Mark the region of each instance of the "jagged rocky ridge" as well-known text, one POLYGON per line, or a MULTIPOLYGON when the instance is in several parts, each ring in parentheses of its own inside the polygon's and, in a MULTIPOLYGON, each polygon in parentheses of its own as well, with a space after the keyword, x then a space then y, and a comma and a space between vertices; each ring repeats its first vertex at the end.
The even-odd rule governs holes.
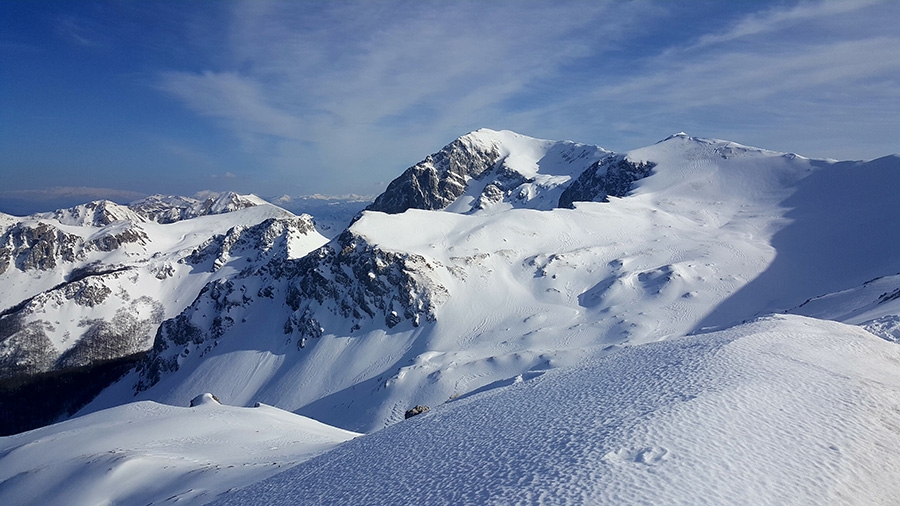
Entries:
POLYGON ((502 158, 499 150, 496 146, 480 144, 471 135, 459 138, 405 171, 390 183, 385 191, 370 205, 365 209, 393 214, 400 213, 412 208, 429 210, 442 209, 451 204, 465 192, 469 178, 478 179, 487 173, 502 158))
POLYGON ((530 138, 506 131, 497 132, 483 129, 459 138, 405 171, 388 185, 387 189, 366 209, 392 214, 401 213, 409 209, 436 210, 447 209, 467 198, 472 202, 453 208, 457 212, 476 212, 489 209, 502 202, 511 206, 546 210, 556 207, 571 207, 574 201, 605 201, 606 196, 624 196, 631 190, 634 182, 650 175, 654 164, 645 161, 633 162, 624 155, 611 153, 603 148, 566 141, 557 142, 530 138))
POLYGON ((195 198, 180 196, 173 196, 153 195, 130 204, 129 208, 138 214, 150 220, 163 224, 204 216, 227 213, 261 204, 263 200, 251 195, 240 195, 233 192, 226 192, 220 195, 212 194, 204 198, 195 198))
POLYGON ((574 202, 581 201, 591 201, 608 202, 608 196, 623 197, 632 190, 634 182, 649 176, 656 164, 646 161, 636 162, 629 160, 624 156, 612 154, 593 164, 565 189, 559 199, 559 207, 573 208, 574 202))
MULTIPOLYGON (((160 323, 180 312, 206 282, 267 262, 273 258, 297 258, 327 241, 317 233, 309 216, 296 216, 251 196, 225 195, 200 202, 186 214, 184 207, 175 210, 180 220, 171 221, 173 214, 163 212, 164 200, 157 200, 156 215, 140 208, 146 201, 133 208, 102 200, 67 209, 20 218, 5 216, 0 226, 0 280, 5 288, 0 294, 0 404, 19 393, 32 390, 31 381, 62 381, 68 373, 84 377, 94 367, 140 356, 151 348, 160 323), (229 211, 230 217, 214 216, 229 211), (162 217, 163 224, 150 219, 162 217)), ((2 432, 9 429, 0 422, 2 432)))
POLYGON ((158 382, 165 373, 176 371, 191 354, 191 349, 202 348, 208 351, 219 345, 219 340, 228 338, 228 330, 261 304, 269 304, 274 301, 282 307, 284 343, 303 348, 309 339, 319 338, 326 332, 351 334, 367 323, 392 328, 404 322, 415 327, 434 320, 436 307, 447 298, 447 290, 428 276, 437 266, 423 256, 385 251, 368 243, 365 239, 347 230, 334 240, 300 259, 273 258, 263 266, 242 272, 236 277, 214 281, 206 285, 193 303, 178 316, 163 323, 155 339, 152 351, 138 366, 140 377, 135 386, 136 393, 145 390, 158 382), (325 315, 338 324, 336 328, 324 328, 325 315))

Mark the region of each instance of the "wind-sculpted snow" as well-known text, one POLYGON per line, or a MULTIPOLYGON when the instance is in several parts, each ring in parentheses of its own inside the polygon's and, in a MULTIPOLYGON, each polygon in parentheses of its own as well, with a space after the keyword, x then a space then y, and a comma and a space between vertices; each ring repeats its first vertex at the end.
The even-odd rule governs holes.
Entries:
POLYGON ((359 438, 276 476, 221 498, 217 505, 365 504, 370 505, 439 504, 772 504, 888 504, 900 496, 900 459, 900 373, 900 348, 852 326, 792 316, 767 318, 723 332, 631 347, 570 369, 552 371, 507 387, 446 404, 368 436, 359 438))

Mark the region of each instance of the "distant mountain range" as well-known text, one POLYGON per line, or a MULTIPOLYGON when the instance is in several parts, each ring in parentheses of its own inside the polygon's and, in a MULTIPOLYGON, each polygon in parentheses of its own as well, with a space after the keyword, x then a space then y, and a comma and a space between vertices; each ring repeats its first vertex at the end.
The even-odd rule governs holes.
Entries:
MULTIPOLYGON (((818 160, 679 133, 650 146, 622 153, 573 142, 536 139, 512 132, 482 129, 461 137, 402 173, 371 203, 362 198, 318 218, 295 214, 255 197, 227 193, 206 200, 156 196, 125 206, 103 201, 26 217, 0 216, 0 414, 6 434, 140 400, 185 406, 200 393, 211 392, 225 405, 248 406, 261 402, 349 430, 368 433, 399 423, 414 405, 463 410, 485 404, 455 401, 499 394, 554 369, 557 376, 602 362, 607 369, 619 354, 645 344, 722 330, 731 337, 753 334, 744 324, 772 314, 793 313, 783 325, 788 335, 807 324, 836 331, 848 325, 861 335, 900 340, 900 155, 864 162, 818 160), (58 395, 42 394, 52 385, 58 395)), ((650 448, 649 460, 666 454, 650 448)), ((673 344, 673 354, 691 354, 673 344)), ((770 335, 764 347, 778 346, 770 335)), ((563 388, 561 378, 547 389, 563 388)))

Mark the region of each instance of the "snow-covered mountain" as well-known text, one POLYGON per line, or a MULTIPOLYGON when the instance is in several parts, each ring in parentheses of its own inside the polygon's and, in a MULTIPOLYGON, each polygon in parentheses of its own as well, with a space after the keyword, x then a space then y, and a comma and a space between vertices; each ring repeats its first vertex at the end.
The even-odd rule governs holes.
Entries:
MULTIPOLYGON (((260 402, 357 432, 379 431, 231 498, 232 503, 316 501, 326 496, 346 502, 412 503, 397 495, 402 490, 423 490, 439 502, 586 502, 632 498, 638 502, 690 502, 705 490, 727 502, 777 503, 794 492, 804 502, 853 503, 854 495, 899 467, 894 460, 877 469, 867 455, 867 441, 885 436, 888 449, 899 443, 879 427, 847 440, 829 417, 880 417, 900 427, 894 401, 900 393, 900 371, 890 367, 900 329, 900 193, 900 155, 860 163, 818 160, 679 133, 651 146, 617 154, 597 146, 533 139, 513 132, 481 130, 463 136, 402 173, 348 228, 328 242, 289 217, 248 215, 245 227, 194 237, 176 254, 150 255, 149 266, 166 259, 178 277, 194 283, 164 294, 183 305, 158 324, 149 354, 80 412, 86 414, 136 401, 185 406, 200 392, 212 392, 227 405, 250 406, 260 402), (365 454, 371 448, 380 459, 403 439, 422 443, 423 456, 383 468, 403 478, 387 483, 365 454), (722 474, 714 449, 750 474, 729 478, 713 492, 697 483, 696 461, 722 474), (848 466, 847 488, 782 487, 767 496, 759 484, 793 477, 826 484, 839 464, 848 466), (799 462, 832 460, 819 446, 838 448, 835 462, 811 470, 789 464, 764 468, 777 447, 800 453, 799 462), (362 466, 343 486, 332 472, 348 462, 362 466), (399 423, 416 404, 433 408, 421 420, 399 423), (456 466, 443 487, 428 480, 445 465, 456 466), (803 379, 824 387, 798 404, 803 379), (510 458, 509 468, 492 467, 482 451, 510 458), (652 492, 674 482, 686 484, 680 496, 652 492), (563 469, 581 462, 585 471, 563 484, 563 469), (425 463, 446 439, 451 449, 439 462, 425 463), (760 429, 717 421, 765 420, 760 429), (546 456, 544 470, 533 469, 532 451, 546 456), (695 433, 684 424, 699 418, 706 420, 695 433), (843 403, 862 394, 873 402, 843 403), (469 486, 460 480, 473 473, 480 477, 469 486), (851 363, 835 363, 833 356, 853 357, 851 363), (709 445, 690 445, 702 433, 709 445), (766 317, 784 311, 804 316, 766 317), (300 493, 296 483, 317 483, 300 493), (787 415, 775 408, 795 403, 787 415), (746 450, 759 442, 764 451, 746 450)), ((146 250, 162 236, 186 238, 190 233, 153 234, 154 226, 197 231, 196 220, 220 221, 212 215, 161 225, 132 209, 142 220, 138 243, 146 250)), ((52 250, 57 263, 90 262, 77 259, 78 248, 52 250)), ((897 491, 880 484, 862 497, 878 502, 897 491)), ((229 213, 229 218, 273 208, 260 205, 229 213)))
MULTIPOLYGON (((104 200, 62 210, 19 218, 6 217, 0 231, 0 308, 0 379, 5 393, 44 377, 48 378, 120 360, 132 362, 134 357, 149 350, 161 322, 182 312, 206 283, 277 258, 297 258, 327 241, 315 231, 309 216, 297 217, 254 196, 240 196, 232 193, 204 200, 151 197, 126 207, 104 200)), ((3 404, 10 412, 19 410, 5 404, 12 401, 4 395, 3 404)))
POLYGON ((184 312, 163 324, 150 356, 131 374, 100 396, 90 409, 112 406, 137 394, 137 398, 182 405, 200 391, 213 391, 228 404, 247 405, 259 400, 355 431, 367 432, 397 422, 413 404, 438 405, 454 397, 509 382, 519 375, 580 362, 585 356, 737 323, 761 314, 789 310, 809 298, 858 286, 875 277, 900 273, 900 257, 884 253, 898 248, 897 196, 885 190, 900 182, 896 156, 867 163, 836 163, 677 134, 655 145, 617 155, 598 147, 533 139, 515 133, 481 130, 462 137, 403 173, 346 232, 304 258, 278 260, 210 284, 184 312), (774 267, 790 286, 756 288, 774 267), (574 209, 559 206, 565 192, 592 202, 563 202, 574 209), (803 237, 780 243, 796 229, 803 237), (856 242, 866 246, 847 248, 834 246, 856 242), (738 308, 729 301, 746 297, 738 308), (848 191, 861 193, 848 202, 848 191), (865 249, 865 261, 854 254, 865 249))
MULTIPOLYGON (((496 131, 482 129, 461 137, 407 170, 388 185, 387 190, 365 209, 393 214, 412 209, 434 210, 445 209, 454 212, 468 212, 497 208, 506 209, 512 207, 548 210, 559 206, 561 193, 581 175, 597 171, 596 164, 604 169, 611 164, 630 164, 603 148, 566 141, 558 142, 532 138, 508 131, 496 131)), ((602 184, 583 181, 578 185, 586 187, 567 201, 570 205, 573 200, 592 200, 606 190, 602 184)), ((617 193, 612 188, 604 193, 617 193)))

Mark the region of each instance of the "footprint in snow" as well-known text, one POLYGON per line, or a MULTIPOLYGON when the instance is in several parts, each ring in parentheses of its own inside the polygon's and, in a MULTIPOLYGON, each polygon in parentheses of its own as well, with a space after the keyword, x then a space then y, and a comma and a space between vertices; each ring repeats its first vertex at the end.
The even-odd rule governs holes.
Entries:
POLYGON ((650 446, 636 449, 632 448, 625 448, 606 454, 603 460, 611 461, 630 462, 647 465, 658 465, 668 458, 668 449, 656 446, 650 446))

